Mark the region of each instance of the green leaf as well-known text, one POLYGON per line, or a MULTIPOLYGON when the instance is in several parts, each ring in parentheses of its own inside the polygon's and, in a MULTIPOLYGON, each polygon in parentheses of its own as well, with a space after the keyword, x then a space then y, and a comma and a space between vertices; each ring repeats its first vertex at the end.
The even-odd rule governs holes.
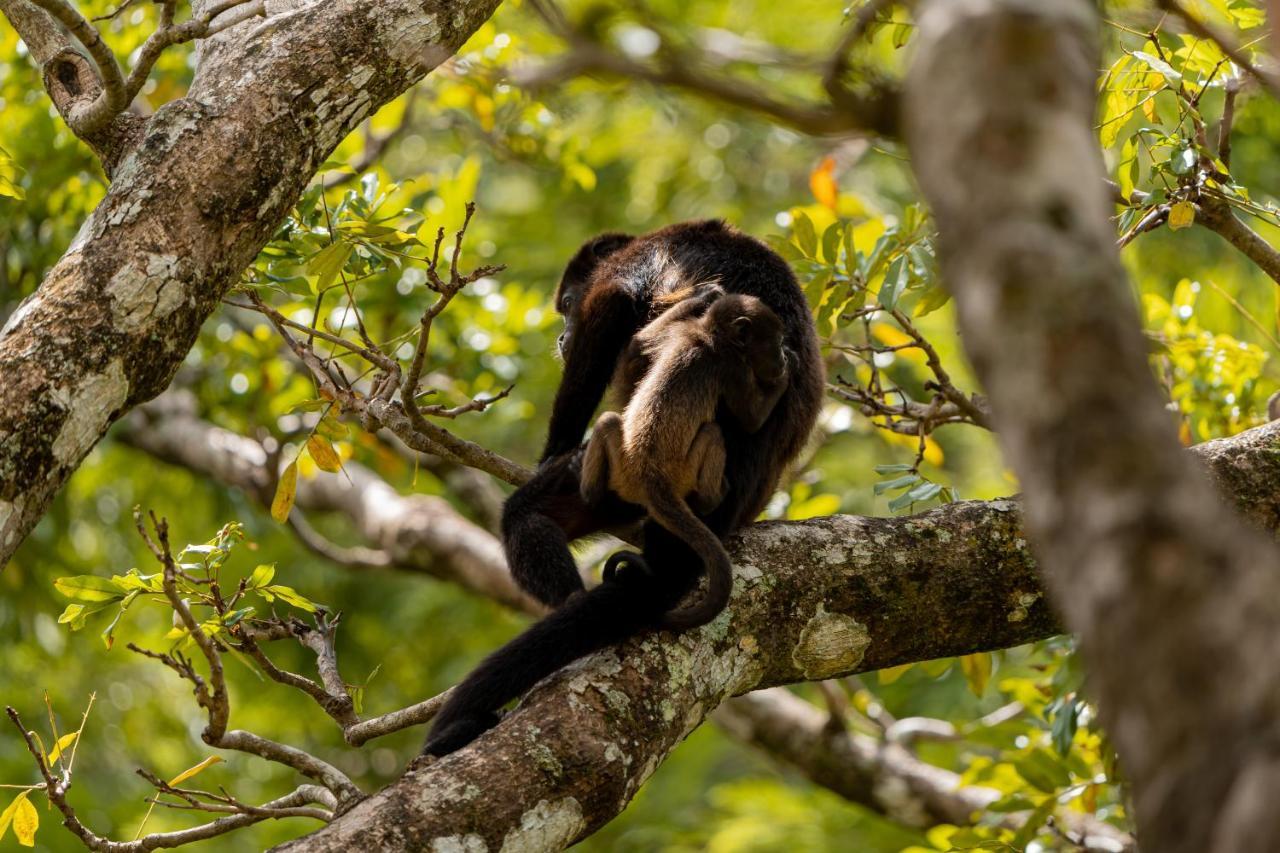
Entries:
POLYGON ((824 231, 821 243, 822 247, 822 258, 830 264, 835 265, 838 261, 839 250, 844 229, 844 223, 838 221, 833 223, 824 231))
POLYGON ((1011 843, 1012 848, 1016 850, 1024 850, 1036 836, 1052 814, 1056 804, 1056 798, 1049 797, 1035 809, 1017 833, 1011 843))
POLYGON ((802 211, 796 210, 793 215, 792 232, 795 242, 806 257, 812 258, 816 257, 817 245, 817 236, 815 227, 811 219, 802 211))
POLYGON ((112 580, 92 575, 81 575, 77 576, 57 578, 54 582, 55 588, 66 597, 83 601, 96 602, 108 602, 121 599, 125 596, 121 590, 112 580))
POLYGON ((311 258, 307 265, 308 274, 317 276, 315 291, 320 292, 333 283, 352 254, 353 246, 347 243, 339 241, 326 246, 311 258))
POLYGON ((1051 732, 1053 744, 1059 755, 1066 756, 1071 750, 1073 740, 1077 730, 1080 705, 1076 697, 1063 700, 1062 705, 1054 715, 1051 732))
POLYGON ((293 606, 308 612, 315 612, 319 609, 318 605, 298 593, 290 587, 279 585, 265 587, 265 591, 293 606))
POLYGON ((1191 174, 1195 168, 1198 158, 1197 152, 1193 146, 1188 145, 1178 150, 1170 159, 1170 167, 1174 174, 1181 176, 1185 176, 1191 174))
POLYGON ((1065 787, 1069 786, 1071 781, 1068 771, 1053 754, 1042 748, 1037 748, 1011 762, 1016 771, 1030 784, 1042 792, 1052 794, 1065 787))
POLYGON ((878 297, 880 304, 887 310, 893 310, 902 294, 905 290, 909 281, 909 266, 904 255, 900 255, 890 266, 886 273, 884 282, 881 286, 878 297))
MULTIPOLYGON (((873 493, 879 495, 891 490, 902 488, 914 484, 920 480, 919 474, 913 473, 908 475, 877 483, 873 486, 873 493)), ((907 470, 910 470, 910 466, 907 466, 907 470)))
POLYGON ((275 573, 275 563, 271 564, 262 564, 257 566, 251 574, 246 587, 251 590, 259 589, 268 585, 274 577, 275 573))
POLYGON ((765 238, 767 244, 776 252, 789 262, 799 261, 804 259, 804 255, 794 242, 788 239, 779 235, 770 235, 765 238))
POLYGON ((232 612, 227 614, 223 617, 223 625, 229 628, 236 625, 256 609, 250 606, 232 612))
POLYGON ((942 286, 934 286, 925 292, 924 296, 917 305, 914 314, 918 317, 922 317, 935 311, 947 304, 951 298, 950 292, 942 286))
POLYGON ((125 610, 122 606, 111 622, 101 633, 101 637, 107 650, 110 651, 114 643, 114 631, 124 614, 125 610))
POLYGON ((1038 807, 1036 802, 1022 795, 1010 794, 986 806, 988 812, 1006 813, 1029 811, 1038 807))

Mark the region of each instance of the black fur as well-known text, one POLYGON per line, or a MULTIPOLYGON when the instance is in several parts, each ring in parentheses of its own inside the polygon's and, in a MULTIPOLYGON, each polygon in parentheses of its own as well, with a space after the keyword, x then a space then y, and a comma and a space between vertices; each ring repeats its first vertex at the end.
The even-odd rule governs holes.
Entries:
POLYGON ((575 660, 654 626, 695 585, 702 563, 686 544, 651 521, 645 524, 642 570, 612 561, 608 581, 585 592, 566 544, 572 539, 638 519, 641 509, 614 499, 589 507, 580 498, 578 480, 583 432, 604 395, 622 351, 636 331, 660 311, 655 299, 699 282, 715 280, 726 292, 756 295, 778 315, 786 329, 785 343, 792 355, 788 388, 760 431, 748 435, 730 416, 718 417, 726 446, 728 491, 722 503, 702 519, 721 538, 751 522, 765 506, 785 465, 801 451, 820 410, 824 378, 813 320, 802 293, 785 261, 763 244, 716 220, 676 224, 633 240, 610 234, 589 242, 571 259, 556 297, 557 308, 568 310, 564 376, 556 398, 541 468, 535 477, 511 497, 504 508, 503 538, 512 573, 523 588, 557 610, 490 655, 456 689, 434 723, 423 752, 441 756, 462 747, 497 722, 496 712, 542 679, 575 660))

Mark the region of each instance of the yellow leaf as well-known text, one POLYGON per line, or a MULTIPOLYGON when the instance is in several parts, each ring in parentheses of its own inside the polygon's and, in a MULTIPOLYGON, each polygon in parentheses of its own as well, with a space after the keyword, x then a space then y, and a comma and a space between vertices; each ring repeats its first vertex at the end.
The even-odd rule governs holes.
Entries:
POLYGON ((835 159, 829 156, 824 158, 820 165, 811 172, 809 180, 811 190, 816 200, 829 209, 835 210, 838 199, 838 186, 834 177, 835 159))
POLYGON ((327 472, 335 473, 341 470, 341 460, 329 440, 324 436, 317 434, 313 434, 308 438, 306 446, 310 455, 320 469, 327 472))
POLYGON ((24 790, 18 794, 15 798, 0 814, 0 840, 2 840, 21 803, 25 801, 30 794, 30 790, 24 790))
POLYGON ((962 671, 973 693, 977 696, 981 697, 985 691, 992 671, 992 656, 988 653, 977 653, 959 657, 962 671))
POLYGON ((39 817, 36 808, 27 798, 23 798, 17 803, 17 807, 12 819, 14 832, 20 845, 27 847, 34 847, 36 832, 39 826, 39 817))
POLYGON ((51 766, 58 759, 65 749, 71 745, 76 739, 79 733, 73 732, 59 738, 54 747, 48 755, 46 763, 51 766))
POLYGON ((1195 215, 1195 209, 1192 203, 1184 200, 1176 203, 1170 208, 1168 219, 1168 225, 1171 230, 1179 230, 1190 226, 1194 223, 1195 215))
POLYGON ((296 459, 284 471, 280 477, 271 506, 271 515, 278 523, 284 523, 287 519, 293 506, 296 495, 298 469, 296 459))
POLYGON ((944 453, 940 445, 931 436, 927 436, 925 440, 924 461, 933 466, 941 466, 944 461, 944 453))
POLYGON ((914 664, 909 663, 902 665, 883 669, 879 671, 879 683, 883 685, 891 684, 899 679, 905 672, 911 668, 914 664))
POLYGON ((175 786, 193 777, 214 764, 224 761, 221 756, 213 755, 206 758, 197 764, 179 774, 167 782, 168 786, 175 786))

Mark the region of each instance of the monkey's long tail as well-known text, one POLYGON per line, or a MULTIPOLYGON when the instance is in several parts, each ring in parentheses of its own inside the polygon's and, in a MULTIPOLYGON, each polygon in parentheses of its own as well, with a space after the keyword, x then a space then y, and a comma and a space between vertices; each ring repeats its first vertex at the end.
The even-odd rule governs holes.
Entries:
POLYGON ((672 492, 665 482, 650 482, 648 487, 649 511, 653 519, 669 531, 684 540, 701 558, 708 577, 708 586, 705 595, 695 603, 669 611, 660 620, 661 627, 675 631, 684 631, 706 624, 716 617, 728 604, 732 588, 732 564, 723 543, 692 511, 685 500, 672 492))
POLYGON ((498 709, 534 686, 537 682, 579 658, 619 642, 653 625, 659 614, 672 603, 671 596, 652 584, 605 583, 569 598, 559 608, 489 655, 456 687, 435 720, 422 752, 440 757, 461 748, 498 723, 498 709))

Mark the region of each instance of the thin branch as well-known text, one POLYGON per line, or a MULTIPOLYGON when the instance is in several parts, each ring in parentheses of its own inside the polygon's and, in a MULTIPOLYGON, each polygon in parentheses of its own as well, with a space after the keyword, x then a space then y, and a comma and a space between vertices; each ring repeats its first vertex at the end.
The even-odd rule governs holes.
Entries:
MULTIPOLYGON (((530 6, 554 32, 568 43, 569 50, 557 60, 534 68, 515 69, 512 76, 518 84, 531 89, 546 87, 584 74, 601 73, 679 88, 771 117, 806 133, 824 135, 870 132, 889 137, 897 134, 896 93, 879 88, 868 96, 857 95, 842 88, 833 88, 831 103, 809 103, 777 99, 768 90, 731 77, 712 74, 705 70, 710 65, 705 54, 678 48, 665 39, 651 62, 642 61, 604 47, 589 33, 572 25, 553 0, 531 0, 530 6)), ((656 31, 662 27, 651 20, 647 25, 656 31)))
POLYGON ((431 721, 438 713, 451 694, 452 688, 431 698, 399 710, 365 720, 345 730, 344 737, 349 745, 360 746, 373 739, 431 721))
POLYGON ((128 93, 122 71, 113 53, 90 22, 65 0, 27 0, 47 12, 65 26, 90 55, 97 69, 97 82, 101 90, 93 101, 68 117, 68 122, 78 137, 88 135, 101 128, 126 109, 132 99, 128 93))
POLYGON ((1218 131, 1218 158, 1229 170, 1231 157, 1231 139, 1235 114, 1236 100, 1241 87, 1241 79, 1234 76, 1226 81, 1224 88, 1224 103, 1218 131))
POLYGON ((1271 73, 1260 68, 1248 59, 1241 48, 1230 38, 1194 15, 1177 0, 1156 0, 1157 6, 1179 18, 1191 34, 1214 43, 1232 62, 1252 76, 1275 97, 1280 97, 1280 81, 1271 73))

